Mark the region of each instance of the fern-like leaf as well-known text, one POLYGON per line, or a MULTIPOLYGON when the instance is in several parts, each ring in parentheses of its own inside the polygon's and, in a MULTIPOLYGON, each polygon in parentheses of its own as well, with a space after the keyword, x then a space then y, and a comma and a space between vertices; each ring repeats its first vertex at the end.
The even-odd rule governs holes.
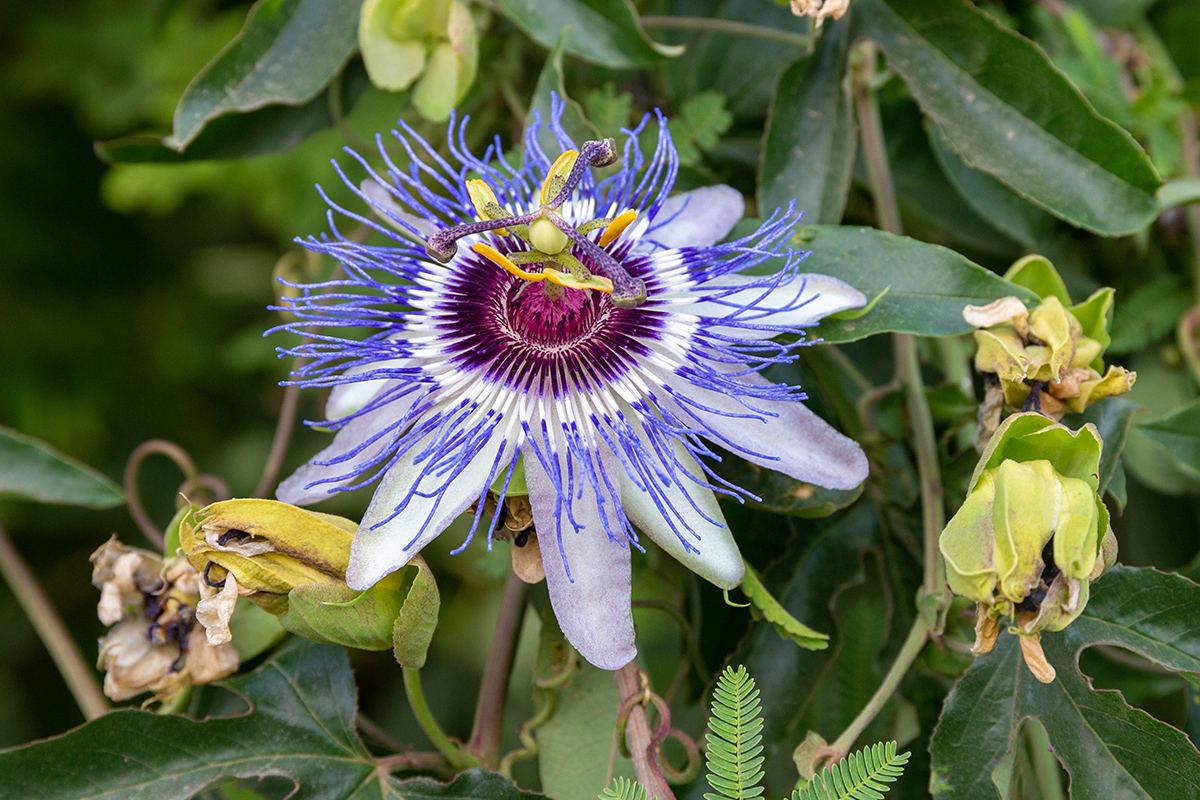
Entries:
POLYGON ((908 752, 897 754, 896 742, 879 743, 856 752, 828 767, 810 781, 804 788, 792 792, 791 800, 882 800, 883 794, 890 789, 888 785, 900 777, 910 756, 908 752))
POLYGON ((715 687, 707 741, 706 765, 708 770, 707 780, 716 793, 705 793, 704 800, 751 800, 760 796, 764 789, 757 784, 763 778, 761 735, 763 724, 760 714, 759 694, 754 682, 742 665, 735 671, 729 666, 720 676, 715 687))
POLYGON ((639 782, 620 777, 615 777, 610 787, 606 787, 599 796, 599 800, 647 800, 647 790, 639 782))

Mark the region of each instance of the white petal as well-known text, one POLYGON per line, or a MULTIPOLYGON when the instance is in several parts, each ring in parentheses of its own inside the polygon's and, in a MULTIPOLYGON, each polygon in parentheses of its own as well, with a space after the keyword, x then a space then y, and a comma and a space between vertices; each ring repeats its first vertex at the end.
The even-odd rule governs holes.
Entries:
POLYGON ((354 450, 377 433, 402 418, 422 395, 422 391, 415 391, 352 420, 336 433, 332 443, 280 484, 275 495, 280 501, 294 505, 308 505, 328 498, 333 490, 362 479, 357 473, 368 462, 390 447, 402 432, 404 425, 377 438, 368 446, 350 458, 330 464, 321 464, 341 457, 354 450), (313 483, 327 478, 332 480, 309 487, 313 483))
MULTIPOLYGON (((798 401, 746 400, 752 408, 766 413, 757 418, 744 416, 755 413, 729 395, 698 387, 673 374, 668 380, 674 389, 699 405, 739 416, 733 417, 718 413, 710 413, 690 405, 683 411, 675 401, 671 401, 672 410, 690 425, 697 418, 715 433, 714 440, 723 446, 735 445, 734 452, 751 462, 783 473, 802 481, 833 489, 851 489, 862 483, 867 477, 869 465, 863 451, 856 442, 842 434, 798 401)), ((753 373, 741 378, 743 382, 767 385, 768 381, 753 373)))
MULTIPOLYGON (((826 316, 844 310, 862 307, 868 301, 862 292, 838 279, 818 274, 800 274, 777 286, 761 286, 742 289, 714 300, 702 300, 694 304, 679 307, 678 313, 720 318, 728 317, 741 307, 745 309, 734 318, 749 325, 801 327, 814 324, 826 316)), ((741 275, 727 275, 703 286, 707 294, 718 294, 762 279, 741 275)), ((710 329, 722 334, 750 338, 773 338, 779 331, 760 331, 729 326, 716 326, 710 329)))
POLYGON ((651 240, 667 249, 685 247, 708 247, 722 240, 742 218, 745 208, 745 202, 740 192, 726 185, 712 185, 667 198, 642 240, 651 240))
MULTIPOLYGON (((576 491, 573 496, 563 496, 561 507, 555 485, 536 455, 526 446, 524 461, 530 501, 540 545, 550 598, 557 619, 568 640, 584 658, 597 667, 615 670, 632 660, 636 654, 631 607, 631 544, 609 540, 601 514, 606 516, 611 530, 620 537, 621 530, 616 511, 617 498, 605 497, 602 512, 599 506, 597 493, 586 478, 581 479, 580 464, 575 464, 576 491), (567 503, 572 503, 572 515, 581 528, 576 530, 568 515, 567 503)), ((614 482, 623 470, 615 456, 602 447, 599 459, 602 467, 614 482)), ((561 451, 558 458, 562 474, 566 475, 568 455, 561 451)))
MULTIPOLYGON (((622 506, 629 519, 655 542, 689 569, 723 589, 733 588, 741 584, 744 576, 744 562, 726 522, 713 491, 680 474, 676 483, 665 486, 655 477, 660 494, 657 502, 651 494, 639 488, 622 469, 620 490, 622 506), (672 508, 677 515, 668 520, 661 506, 672 508), (685 537, 693 549, 685 546, 680 536, 685 537)), ((705 472, 681 443, 675 442, 675 453, 682 467, 693 476, 703 479, 705 472)))
POLYGON ((417 465, 413 460, 422 452, 424 443, 419 443, 389 469, 378 487, 354 537, 346 577, 347 586, 362 591, 405 564, 481 496, 482 492, 495 479, 494 471, 507 469, 514 447, 498 432, 461 470, 441 492, 435 492, 445 480, 445 475, 423 475, 428 466, 428 458, 417 465), (433 496, 413 495, 404 509, 393 517, 394 509, 407 498, 416 480, 420 482, 420 490, 433 496))

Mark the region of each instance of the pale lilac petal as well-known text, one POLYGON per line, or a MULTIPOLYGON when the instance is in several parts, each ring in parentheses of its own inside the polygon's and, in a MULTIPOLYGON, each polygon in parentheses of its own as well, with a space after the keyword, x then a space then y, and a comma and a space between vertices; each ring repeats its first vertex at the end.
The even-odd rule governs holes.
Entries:
MULTIPOLYGON (((842 434, 798 401, 746 399, 751 409, 727 394, 701 388, 678 376, 667 379, 675 391, 689 398, 695 405, 684 406, 672 401, 672 409, 683 421, 710 429, 709 437, 751 462, 778 471, 805 482, 832 489, 852 489, 866 480, 869 467, 865 454, 856 442, 842 434), (696 406, 713 409, 715 413, 706 411, 696 406), (748 416, 762 411, 757 417, 748 416)), ((769 384, 761 376, 752 373, 741 378, 743 382, 763 385, 769 384)))
MULTIPOLYGON (((813 325, 830 314, 864 306, 867 300, 862 292, 838 279, 818 274, 799 274, 776 286, 759 286, 740 288, 763 279, 735 274, 722 277, 704 286, 706 294, 720 294, 731 289, 739 289, 725 296, 678 307, 678 313, 717 318, 729 317, 737 312, 733 319, 754 326, 781 327, 800 327, 813 325)), ((721 334, 743 338, 772 338, 780 331, 726 326, 709 327, 721 334)))
POLYGON ((365 590, 390 573, 401 567, 477 500, 494 479, 497 472, 504 473, 515 449, 507 438, 498 432, 446 485, 447 475, 426 474, 429 469, 428 460, 414 463, 423 448, 419 443, 389 469, 378 487, 354 537, 346 577, 347 585, 354 589, 365 590), (419 480, 421 495, 409 493, 419 480), (397 514, 393 511, 408 498, 407 505, 397 514))
POLYGON ((740 192, 726 185, 714 185, 696 189, 669 197, 665 202, 645 234, 645 238, 667 249, 686 247, 708 247, 722 240, 744 216, 745 202, 740 192))
POLYGON ((331 444, 316 454, 311 460, 282 482, 276 490, 276 496, 280 501, 294 505, 307 505, 327 499, 336 488, 363 480, 373 467, 366 466, 387 450, 403 432, 402 427, 383 433, 388 426, 403 418, 420 393, 411 391, 407 396, 395 400, 352 420, 337 432, 331 444), (353 456, 347 455, 361 447, 353 456))
MULTIPOLYGON (((629 543, 612 541, 606 531, 602 513, 607 517, 609 527, 618 537, 622 534, 615 506, 619 498, 605 497, 602 512, 597 493, 586 479, 580 480, 580 464, 575 464, 576 490, 572 496, 560 497, 555 481, 546 471, 539 459, 527 445, 523 456, 531 506, 543 561, 551 603, 560 626, 568 640, 587 661, 600 668, 615 670, 632 660, 636 654, 631 607, 631 547, 629 543), (576 529, 568 515, 566 503, 572 503, 572 517, 582 528, 576 529)), ((615 482, 622 469, 617 458, 603 447, 599 459, 602 468, 615 482)), ((569 456, 561 451, 557 459, 565 476, 569 456)))
MULTIPOLYGON (((744 562, 712 490, 693 481, 681 473, 677 475, 679 482, 664 486, 660 479, 656 483, 657 499, 639 487, 621 470, 621 504, 630 521, 657 544, 689 569, 723 589, 731 589, 741 584, 744 576, 744 562), (669 508, 670 520, 663 512, 669 508), (685 545, 681 535, 691 547, 685 545)), ((681 468, 702 481, 705 475, 702 468, 680 443, 675 443, 675 454, 681 468)))

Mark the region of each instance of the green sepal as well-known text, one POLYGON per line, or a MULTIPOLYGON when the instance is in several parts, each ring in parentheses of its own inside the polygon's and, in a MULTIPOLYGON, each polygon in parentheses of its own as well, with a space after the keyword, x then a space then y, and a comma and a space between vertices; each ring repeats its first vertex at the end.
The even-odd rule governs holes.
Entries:
POLYGON ((1115 290, 1111 288, 1102 288, 1093 293, 1086 301, 1070 308, 1072 314, 1080 324, 1084 336, 1094 340, 1099 344, 1100 351, 1088 365, 1100 372, 1104 370, 1101 356, 1111 342, 1109 330, 1112 319, 1115 290))
POLYGON ((974 472, 968 489, 972 490, 984 471, 997 466, 1007 458, 1018 462, 1048 460, 1060 476, 1083 480, 1095 489, 1099 488, 1099 466, 1102 442, 1094 425, 1087 423, 1078 431, 1073 431, 1036 412, 1012 414, 1000 425, 989 441, 974 472))
POLYGON ((759 575, 748 562, 745 562, 745 574, 740 588, 750 603, 752 616, 756 619, 765 619, 773 625, 780 636, 785 639, 790 639, 803 648, 811 650, 822 650, 829 646, 829 635, 816 631, 797 620, 764 586, 759 575))
POLYGON ((417 570, 392 629, 392 642, 395 658, 400 666, 407 669, 419 669, 424 666, 431 641, 436 628, 440 604, 440 595, 433 575, 425 561, 418 555, 414 555, 408 564, 417 570))
POLYGON ((1054 532, 1054 558, 1056 564, 1066 578, 1076 580, 1086 580, 1093 571, 1098 553, 1099 537, 1097 503, 1097 492, 1084 481, 1065 477, 1061 482, 1061 504, 1054 532))
POLYGON ((945 560, 947 581, 955 594, 969 598, 977 602, 990 602, 996 587, 997 575, 993 555, 995 545, 993 525, 993 507, 995 496, 995 468, 984 473, 940 535, 939 547, 945 560))
POLYGON ((1041 553, 1054 534, 1061 498, 1061 483, 1049 461, 1040 460, 1023 463, 1005 459, 996 471, 993 522, 995 539, 994 560, 1002 594, 1013 602, 1019 602, 1028 596, 1037 585, 1045 565, 1041 553))
POLYGON ((334 644, 366 650, 385 650, 392 647, 392 630, 404 601, 403 571, 398 571, 386 577, 364 592, 359 592, 344 585, 312 583, 295 587, 288 594, 287 610, 277 618, 285 630, 316 642, 334 644))
POLYGON ((1004 275, 1005 279, 1015 284, 1029 289, 1036 293, 1040 298, 1055 297, 1065 306, 1071 303, 1065 284, 1051 262, 1043 256, 1034 254, 1023 257, 1014 263, 1004 275))

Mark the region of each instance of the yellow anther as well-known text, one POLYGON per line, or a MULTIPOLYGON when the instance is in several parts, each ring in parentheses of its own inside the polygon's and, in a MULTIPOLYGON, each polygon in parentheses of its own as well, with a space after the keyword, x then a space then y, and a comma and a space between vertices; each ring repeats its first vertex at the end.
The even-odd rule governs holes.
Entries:
POLYGON ((605 247, 619 237, 623 232, 636 218, 637 212, 631 209, 624 212, 617 217, 610 223, 601 236, 598 243, 601 247, 605 247))
POLYGON ((474 251, 500 266, 512 274, 526 281, 537 282, 545 280, 549 276, 545 273, 533 273, 525 271, 515 264, 505 256, 490 246, 482 243, 477 243, 471 247, 474 251))
POLYGON ((586 280, 579 280, 569 273, 560 272, 546 267, 541 275, 552 283, 567 288, 585 290, 594 290, 610 294, 613 290, 612 282, 608 278, 593 275, 586 280))
POLYGON ((540 202, 545 205, 555 199, 565 185, 568 178, 579 156, 579 152, 575 150, 568 150, 560 155, 550 168, 544 180, 540 190, 540 202))
MULTIPOLYGON (((489 206, 498 209, 502 209, 493 191, 484 181, 477 179, 467 180, 466 187, 471 201, 477 213, 481 220, 490 220, 496 218, 488 213, 489 206)), ((504 236, 509 235, 508 229, 500 228, 495 231, 504 236)))

